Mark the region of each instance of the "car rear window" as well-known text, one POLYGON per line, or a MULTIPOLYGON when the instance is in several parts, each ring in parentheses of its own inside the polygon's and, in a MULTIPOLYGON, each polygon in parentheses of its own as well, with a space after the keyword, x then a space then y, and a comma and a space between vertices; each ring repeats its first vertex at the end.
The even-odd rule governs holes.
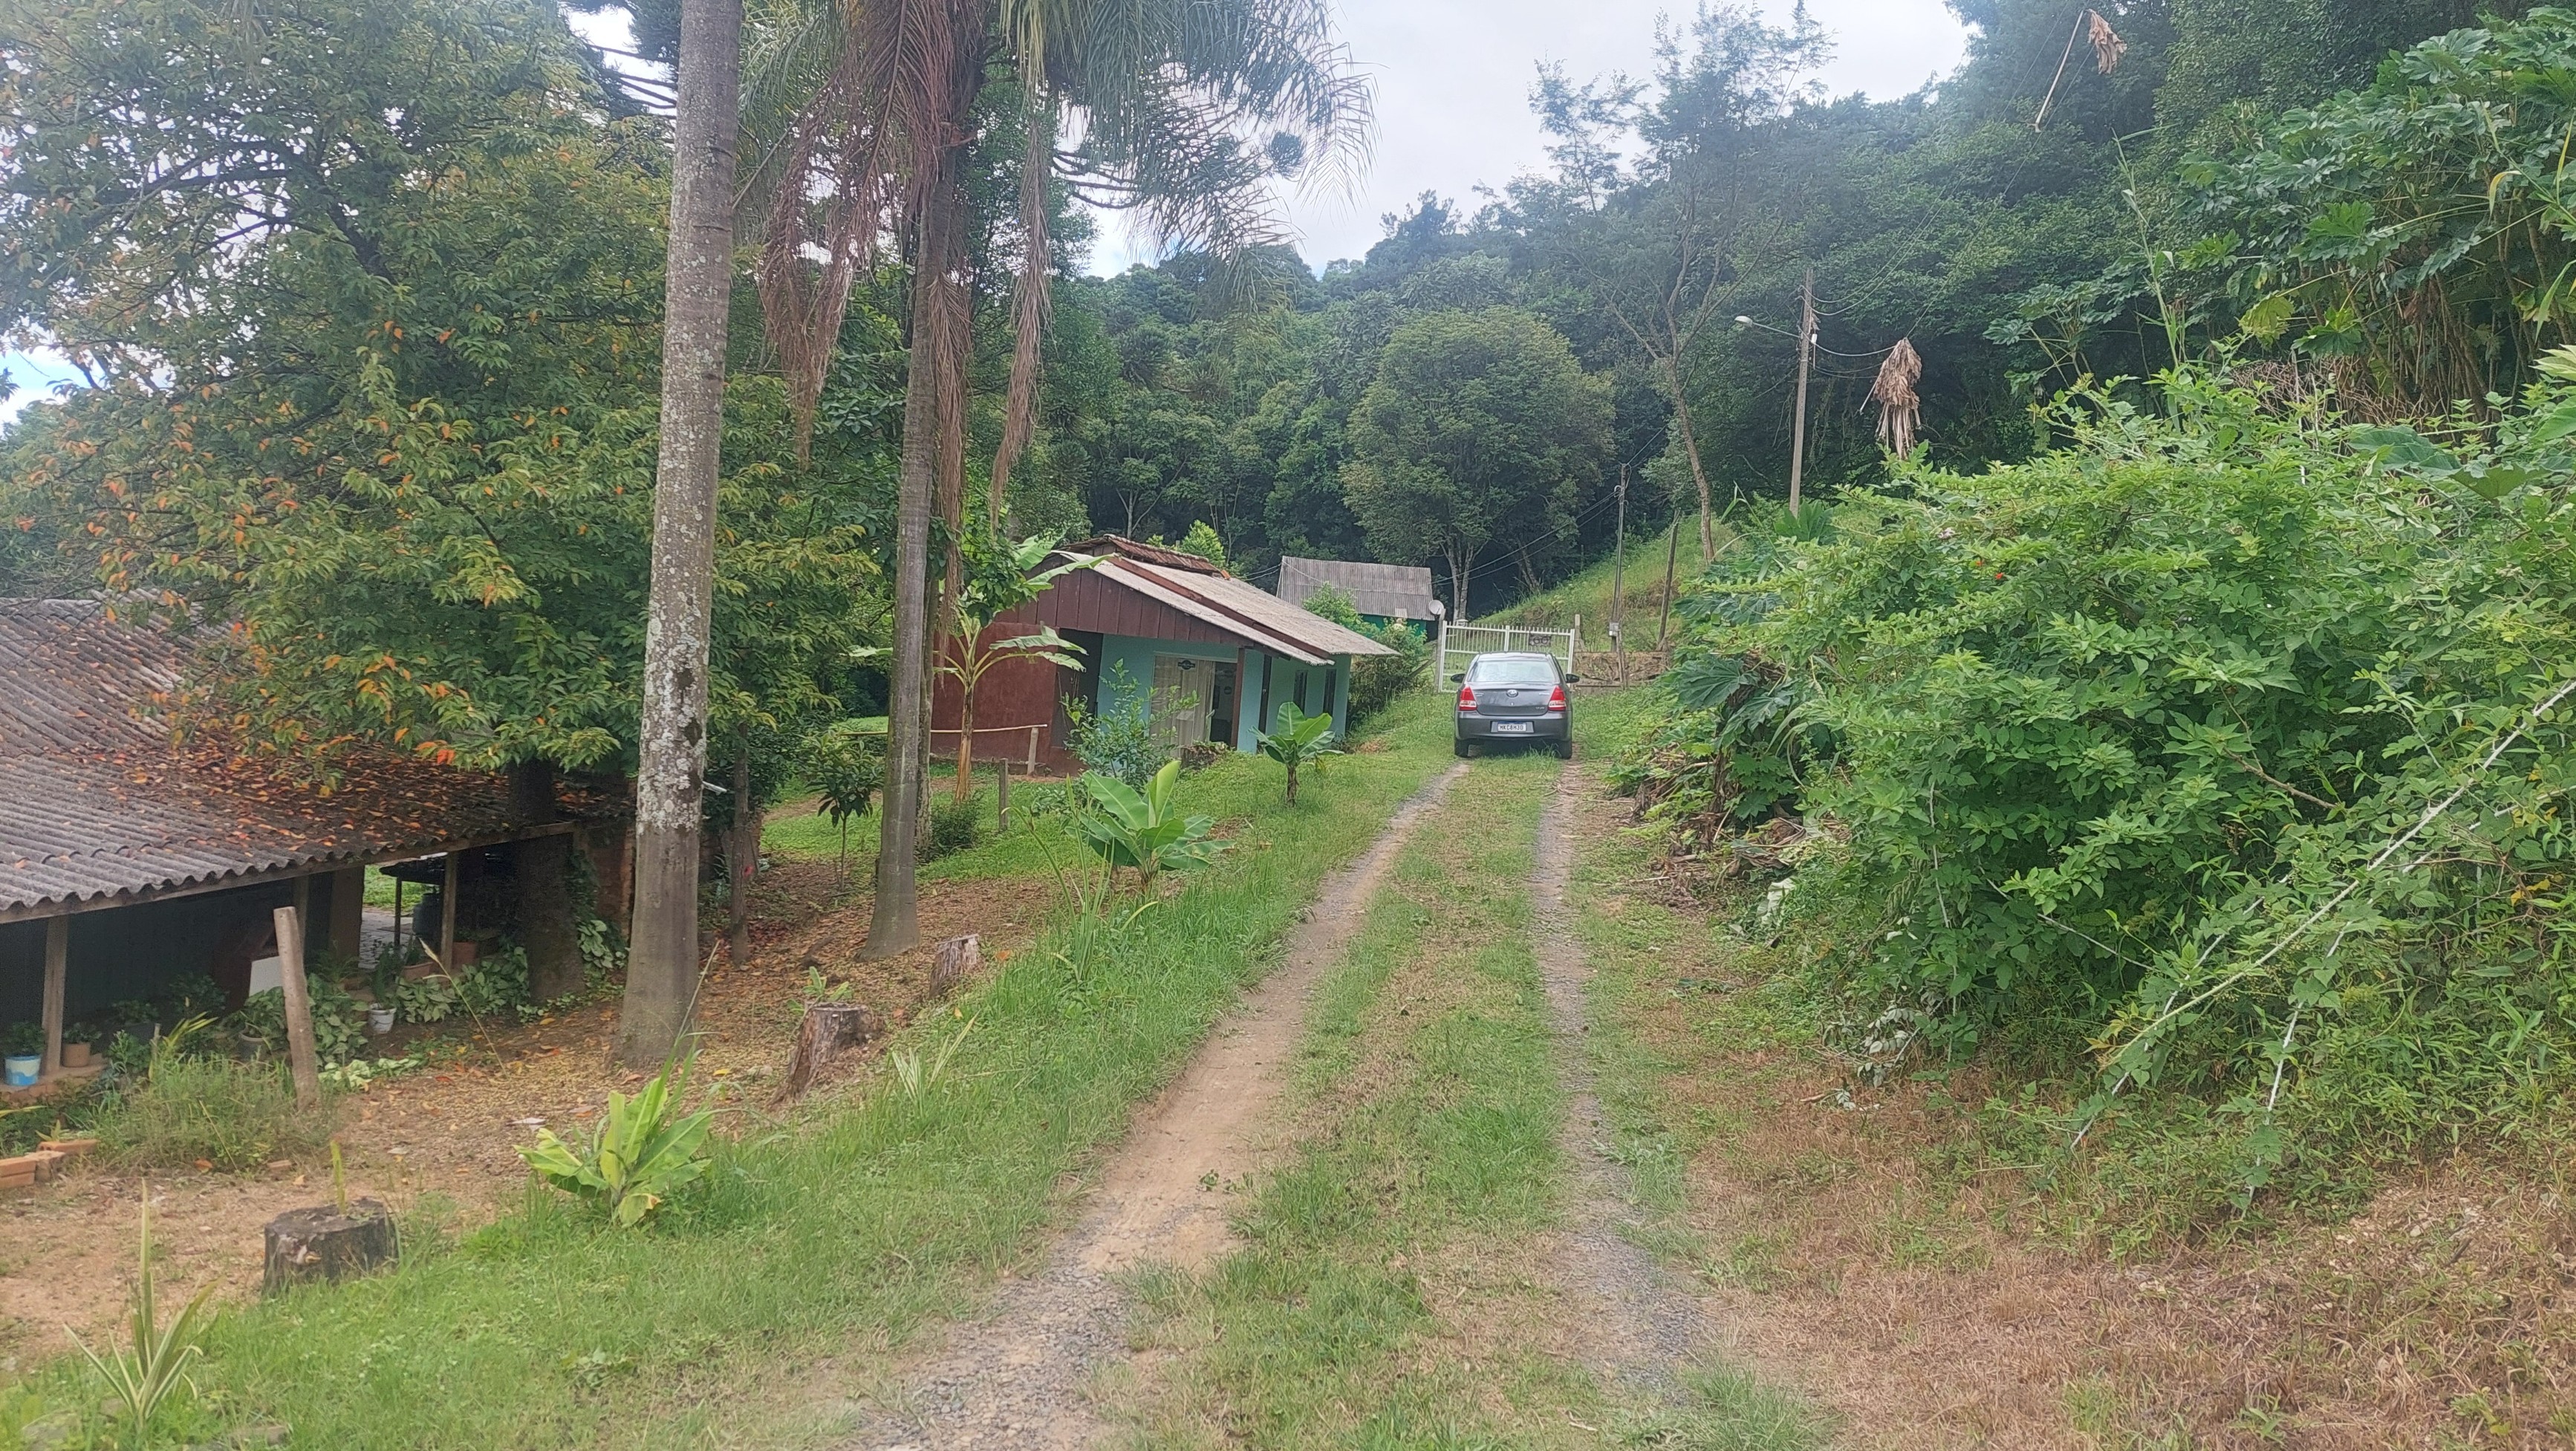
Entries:
POLYGON ((1472 664, 1469 674, 1469 683, 1483 685, 1549 685, 1555 682, 1555 672, 1551 660, 1533 659, 1479 659, 1472 664))

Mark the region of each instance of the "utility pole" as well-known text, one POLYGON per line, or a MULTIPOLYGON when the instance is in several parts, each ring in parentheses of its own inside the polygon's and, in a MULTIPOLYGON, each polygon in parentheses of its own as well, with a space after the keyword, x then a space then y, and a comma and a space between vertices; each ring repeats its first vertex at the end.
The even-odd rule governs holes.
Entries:
POLYGON ((1616 548, 1614 554, 1614 587, 1613 610, 1610 628, 1620 682, 1626 683, 1624 648, 1624 590, 1625 512, 1628 490, 1628 465, 1622 462, 1616 493, 1616 548))
POLYGON ((1817 328, 1817 319, 1814 296, 1814 270, 1810 266, 1805 273, 1802 289, 1802 318, 1799 336, 1800 347, 1791 473, 1789 483, 1788 504, 1793 515, 1799 510, 1802 497, 1803 457, 1807 420, 1810 369, 1817 328))

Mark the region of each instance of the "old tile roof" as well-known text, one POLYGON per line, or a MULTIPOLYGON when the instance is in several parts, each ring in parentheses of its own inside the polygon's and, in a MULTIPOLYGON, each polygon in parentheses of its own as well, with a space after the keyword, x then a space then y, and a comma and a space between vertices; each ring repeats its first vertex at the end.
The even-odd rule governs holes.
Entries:
MULTIPOLYGON (((537 828, 514 810, 505 778, 444 768, 394 753, 360 751, 339 762, 341 780, 327 793, 282 765, 245 761, 215 743, 179 743, 153 713, 177 685, 184 657, 169 635, 111 622, 93 601, 0 600, 0 921, 80 910, 129 896, 208 886, 292 868, 354 865, 515 838, 537 828)), ((613 802, 569 791, 557 803, 569 818, 615 814, 613 802)))
POLYGON ((1302 607, 1315 592, 1328 585, 1339 589, 1350 598, 1360 614, 1392 619, 1429 620, 1434 596, 1430 569, 1424 567, 1313 559, 1296 556, 1281 557, 1276 594, 1287 603, 1302 607))

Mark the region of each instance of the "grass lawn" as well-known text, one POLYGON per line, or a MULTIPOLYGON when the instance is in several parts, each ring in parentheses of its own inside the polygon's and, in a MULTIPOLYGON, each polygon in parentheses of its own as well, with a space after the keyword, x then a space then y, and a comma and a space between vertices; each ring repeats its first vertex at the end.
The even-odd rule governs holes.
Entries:
POLYGON ((1803 1409, 1740 1374, 1707 1368, 1688 1374, 1666 1404, 1649 1404, 1584 1368, 1583 1326, 1570 1324, 1551 1233, 1564 1225, 1571 1184, 1557 1134, 1567 1108, 1537 965, 1528 882, 1541 807, 1560 769, 1552 759, 1530 754, 1478 762, 1405 858, 1348 956, 1319 987, 1292 1110, 1302 1144, 1258 1189, 1236 1221, 1246 1247, 1199 1274, 1149 1273, 1138 1337, 1155 1350, 1123 1406, 1140 1446, 1415 1447, 1670 1445, 1770 1451, 1820 1444, 1803 1409))
MULTIPOLYGON (((402 1267, 375 1279, 293 1293, 222 1319, 195 1380, 227 1417, 284 1421, 300 1447, 373 1448, 774 1445, 833 1434, 830 1421, 781 1409, 811 1402, 819 1362, 843 1391, 928 1322, 968 1309, 997 1272, 1033 1250, 1100 1149, 1123 1133, 1134 1105, 1176 1073, 1216 1016, 1273 963, 1278 945, 1324 873, 1363 850, 1395 805, 1449 760, 1445 698, 1426 692, 1382 721, 1378 748, 1337 758, 1286 808, 1276 765, 1233 757, 1187 780, 1186 802, 1229 823, 1235 850, 1149 915, 1133 938, 1077 974, 1040 943, 959 1004, 958 1017, 915 1025, 915 1038, 950 1037, 975 1022, 947 1076, 915 1099, 877 1085, 777 1123, 740 1108, 714 1174, 644 1232, 617 1232, 550 1191, 532 1190, 524 1211, 459 1237, 442 1237, 428 1212, 407 1225, 402 1267)), ((1032 830, 941 863, 953 872, 1022 870, 1039 842, 1032 830)), ((62 1405, 96 1400, 73 1366, 57 1362, 35 1384, 62 1405)))

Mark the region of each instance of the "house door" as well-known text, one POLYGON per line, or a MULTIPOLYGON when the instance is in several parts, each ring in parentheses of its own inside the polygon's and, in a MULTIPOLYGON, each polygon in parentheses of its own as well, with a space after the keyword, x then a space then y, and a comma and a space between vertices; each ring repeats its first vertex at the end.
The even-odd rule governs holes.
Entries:
POLYGON ((1209 663, 1188 657, 1157 655, 1153 666, 1152 693, 1158 740, 1173 751, 1207 740, 1214 672, 1209 663))

